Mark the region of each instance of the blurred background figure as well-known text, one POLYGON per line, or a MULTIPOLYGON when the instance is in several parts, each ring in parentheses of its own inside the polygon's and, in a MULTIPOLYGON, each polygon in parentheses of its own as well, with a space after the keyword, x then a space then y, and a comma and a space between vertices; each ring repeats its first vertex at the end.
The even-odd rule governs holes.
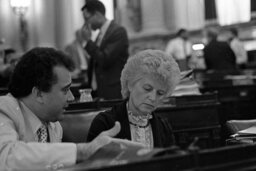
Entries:
POLYGON ((240 41, 238 31, 236 28, 232 28, 228 31, 230 31, 230 36, 229 38, 230 46, 234 52, 236 57, 236 64, 237 64, 239 68, 245 68, 245 65, 248 61, 247 53, 242 42, 240 41))
POLYGON ((6 64, 9 64, 13 62, 14 59, 15 61, 15 58, 16 50, 15 50, 12 48, 8 48, 4 50, 4 61, 2 61, 6 64))
POLYGON ((219 69, 224 70, 231 70, 236 69, 236 59, 235 55, 233 51, 227 42, 217 40, 218 36, 218 32, 217 28, 210 27, 203 30, 203 37, 205 38, 205 42, 206 44, 204 50, 203 49, 205 59, 206 69, 211 70, 209 69, 215 70, 219 69))
POLYGON ((10 77, 18 60, 19 60, 19 54, 16 53, 16 50, 5 45, 3 41, 1 45, 0 43, 0 87, 7 87, 8 83, 9 83, 10 77))
POLYGON ((4 50, 4 65, 3 69, 4 69, 1 74, 2 74, 4 85, 4 87, 5 85, 6 87, 9 82, 10 78, 13 72, 17 62, 18 62, 21 54, 16 53, 16 52, 17 51, 12 48, 8 48, 4 50))
POLYGON ((75 32, 75 40, 70 44, 66 46, 65 50, 69 55, 72 59, 74 63, 75 67, 75 69, 72 73, 72 78, 81 78, 83 83, 83 84, 87 85, 88 83, 88 71, 90 56, 83 47, 82 45, 83 41, 82 32, 80 29, 75 32))
POLYGON ((181 71, 188 70, 188 62, 191 57, 192 53, 192 45, 190 41, 188 39, 188 33, 186 29, 180 29, 177 33, 175 38, 169 41, 167 45, 166 50, 167 53, 172 55, 178 64, 181 70, 181 71))

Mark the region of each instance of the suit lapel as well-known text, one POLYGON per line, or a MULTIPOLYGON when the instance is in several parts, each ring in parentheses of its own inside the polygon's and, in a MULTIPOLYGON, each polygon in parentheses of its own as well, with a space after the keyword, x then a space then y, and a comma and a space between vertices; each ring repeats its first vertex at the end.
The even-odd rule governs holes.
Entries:
POLYGON ((114 23, 112 20, 106 32, 103 37, 101 42, 100 47, 104 47, 105 45, 105 43, 107 39, 111 34, 114 24, 114 23))

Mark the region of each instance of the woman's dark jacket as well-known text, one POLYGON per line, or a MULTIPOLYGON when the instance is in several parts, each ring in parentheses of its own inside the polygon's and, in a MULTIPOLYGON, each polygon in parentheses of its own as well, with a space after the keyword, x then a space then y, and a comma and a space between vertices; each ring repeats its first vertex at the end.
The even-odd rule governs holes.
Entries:
MULTIPOLYGON (((119 104, 115 106, 110 110, 101 113, 96 116, 93 121, 89 130, 87 141, 90 142, 102 132, 111 128, 114 126, 115 121, 119 121, 121 125, 121 130, 117 135, 115 138, 118 138, 131 140, 131 134, 127 111, 126 106, 126 101, 124 102, 119 104)), ((153 112, 153 118, 149 120, 152 128, 153 135, 154 147, 167 147, 173 145, 174 145, 175 142, 171 126, 166 118, 162 118, 158 116, 156 116, 153 112)))

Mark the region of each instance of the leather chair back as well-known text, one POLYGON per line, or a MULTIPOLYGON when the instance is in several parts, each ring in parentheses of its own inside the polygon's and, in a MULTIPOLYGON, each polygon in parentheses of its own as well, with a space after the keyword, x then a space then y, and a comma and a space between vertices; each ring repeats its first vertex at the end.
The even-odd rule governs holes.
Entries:
POLYGON ((89 129, 93 120, 97 114, 101 112, 102 110, 98 111, 96 111, 83 113, 69 114, 65 114, 60 122, 63 129, 63 137, 62 141, 65 142, 72 142, 77 143, 86 142, 87 137, 89 129))

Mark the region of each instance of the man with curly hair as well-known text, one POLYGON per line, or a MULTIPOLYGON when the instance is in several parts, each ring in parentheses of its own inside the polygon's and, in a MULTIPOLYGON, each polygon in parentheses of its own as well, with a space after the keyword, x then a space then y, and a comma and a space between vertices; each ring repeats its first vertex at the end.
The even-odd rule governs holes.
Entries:
POLYGON ((10 94, 0 97, 0 168, 4 170, 35 170, 56 169, 62 167, 69 166, 87 159, 101 147, 111 142, 126 145, 136 145, 128 141, 120 140, 109 137, 114 136, 120 131, 120 124, 118 123, 111 129, 102 133, 90 143, 61 143, 62 135, 62 128, 59 122, 65 109, 68 105, 68 101, 72 101, 74 98, 70 90, 71 82, 71 72, 73 68, 71 59, 62 52, 51 48, 34 48, 23 55, 16 66, 10 82, 9 89, 10 94))

